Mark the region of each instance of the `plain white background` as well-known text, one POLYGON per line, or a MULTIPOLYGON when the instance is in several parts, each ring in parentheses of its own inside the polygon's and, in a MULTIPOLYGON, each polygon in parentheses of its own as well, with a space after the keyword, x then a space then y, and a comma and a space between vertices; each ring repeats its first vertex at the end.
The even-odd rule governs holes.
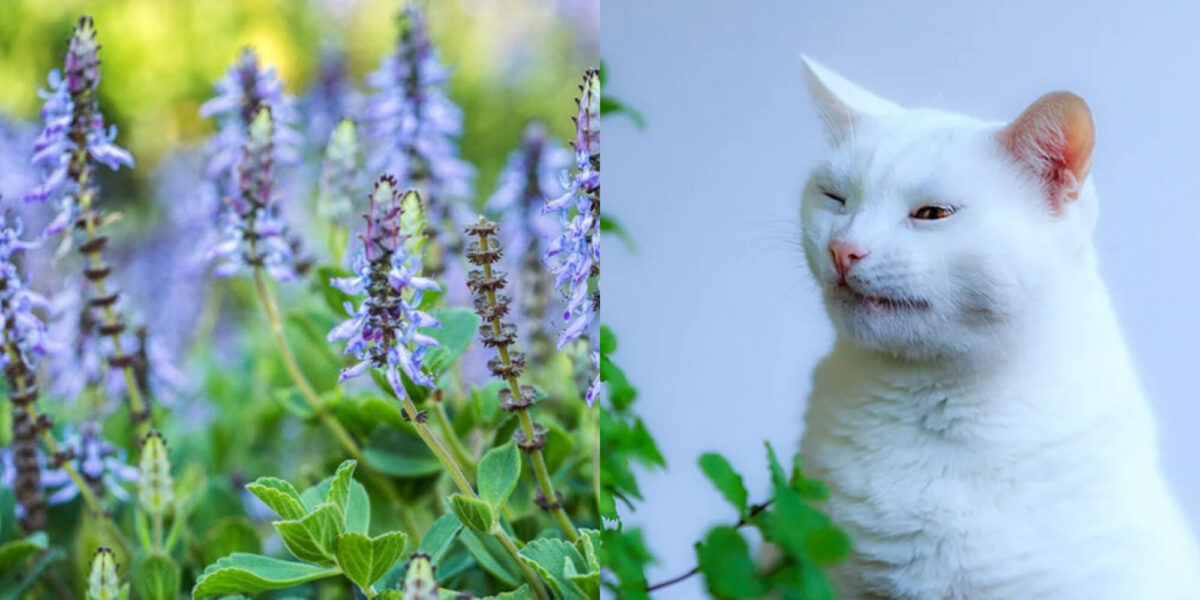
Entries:
MULTIPOLYGON (((617 117, 605 121, 605 212, 619 219, 640 244, 634 255, 610 241, 605 246, 603 319, 620 337, 616 359, 640 390, 640 410, 660 443, 671 469, 642 477, 646 503, 627 520, 646 529, 648 542, 662 561, 650 572, 653 582, 678 574, 694 565, 692 544, 708 526, 737 519, 695 466, 701 451, 722 451, 746 475, 753 502, 766 494, 764 438, 789 455, 796 447, 811 370, 831 342, 831 332, 802 259, 797 237, 799 189, 824 149, 818 122, 802 84, 797 55, 802 51, 885 98, 910 106, 932 106, 992 119, 1011 119, 1040 94, 1069 88, 1089 101, 1097 123, 1094 171, 1102 205, 1098 239, 1103 269, 1147 390, 1159 418, 1164 466, 1193 523, 1200 524, 1200 407, 1200 313, 1200 145, 1200 11, 1189 3, 1045 2, 715 2, 603 0, 602 43, 608 78, 605 92, 639 108, 649 122, 644 132, 617 117)), ((654 597, 690 599, 704 596, 698 578, 654 597)))

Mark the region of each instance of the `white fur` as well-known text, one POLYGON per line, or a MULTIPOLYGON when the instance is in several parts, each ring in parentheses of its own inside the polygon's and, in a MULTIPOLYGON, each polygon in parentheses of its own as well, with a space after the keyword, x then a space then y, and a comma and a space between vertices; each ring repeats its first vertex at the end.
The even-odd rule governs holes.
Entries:
POLYGON ((849 599, 1200 599, 1200 554, 1159 470, 1153 422, 1101 277, 1092 241, 1098 199, 1090 179, 1058 215, 1049 207, 1043 186, 996 139, 1002 125, 932 110, 906 110, 875 97, 808 60, 809 86, 829 129, 833 149, 806 186, 802 206, 803 238, 808 264, 822 291, 838 336, 835 346, 816 371, 801 450, 809 473, 827 482, 831 495, 825 509, 851 535, 855 554, 833 574, 842 596, 849 599), (860 294, 908 301, 917 308, 872 307, 842 295, 827 245, 835 235, 870 251, 846 279, 860 294), (926 203, 957 207, 957 213, 936 222, 914 220, 909 213, 926 203), (846 198, 845 207, 823 195, 825 190, 846 198))

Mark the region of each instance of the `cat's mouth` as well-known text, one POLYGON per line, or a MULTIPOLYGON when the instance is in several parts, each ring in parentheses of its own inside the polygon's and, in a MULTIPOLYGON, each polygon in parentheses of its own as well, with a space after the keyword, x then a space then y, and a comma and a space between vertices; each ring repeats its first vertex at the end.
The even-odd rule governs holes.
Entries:
POLYGON ((841 281, 834 286, 834 293, 844 301, 863 308, 873 312, 886 312, 908 310, 925 310, 929 308, 929 303, 922 299, 913 298, 880 296, 864 294, 845 281, 841 281))

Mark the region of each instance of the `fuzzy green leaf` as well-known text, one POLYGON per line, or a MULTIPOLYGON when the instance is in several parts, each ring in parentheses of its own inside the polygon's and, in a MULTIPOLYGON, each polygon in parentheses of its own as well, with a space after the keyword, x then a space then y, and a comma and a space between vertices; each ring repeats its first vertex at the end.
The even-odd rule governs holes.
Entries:
POLYGON ((600 578, 599 569, 593 570, 584 557, 575 546, 563 540, 548 538, 541 538, 529 542, 520 551, 521 560, 537 571, 554 591, 556 596, 568 600, 583 600, 598 596, 600 578))
POLYGON ((311 581, 341 574, 336 567, 323 567, 252 554, 235 553, 219 560, 205 569, 198 578, 192 592, 194 598, 242 593, 253 593, 290 587, 311 581))
POLYGON ((281 479, 273 477, 262 477, 253 482, 246 485, 245 489, 260 499, 280 517, 285 520, 291 520, 303 518, 307 513, 299 494, 291 484, 281 479))
POLYGON ((47 535, 43 532, 38 532, 21 539, 11 541, 0 546, 0 575, 5 575, 20 565, 28 558, 46 549, 48 542, 47 535))
POLYGON ((180 578, 180 567, 172 560, 166 556, 158 554, 152 555, 141 555, 134 562, 130 579, 137 597, 143 600, 176 600, 179 594, 180 578))
POLYGON ((490 505, 494 513, 499 513, 518 483, 521 472, 521 454, 514 441, 508 443, 490 450, 480 460, 478 468, 478 484, 480 497, 490 505))
POLYGON ((707 477, 721 493, 738 511, 739 517, 746 513, 748 494, 741 475, 736 472, 727 460, 723 456, 713 453, 704 453, 699 459, 699 465, 707 477))
POLYGON ((328 502, 318 506, 307 516, 299 520, 277 521, 273 523, 290 552, 298 559, 320 565, 331 565, 335 563, 334 548, 334 541, 344 530, 344 515, 336 503, 328 502))
POLYGON ((448 499, 451 510, 462 524, 474 531, 485 534, 490 532, 495 519, 493 512, 487 503, 479 499, 468 497, 462 494, 454 494, 448 499))
POLYGON ((346 533, 336 538, 335 545, 337 561, 344 574, 363 590, 369 589, 375 581, 379 579, 400 559, 406 546, 407 538, 405 534, 400 532, 389 532, 374 538, 358 533, 346 533))

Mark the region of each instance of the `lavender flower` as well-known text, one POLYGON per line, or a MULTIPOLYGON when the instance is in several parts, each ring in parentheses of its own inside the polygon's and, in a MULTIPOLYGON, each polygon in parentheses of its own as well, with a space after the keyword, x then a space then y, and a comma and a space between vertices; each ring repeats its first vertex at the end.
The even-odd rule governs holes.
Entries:
POLYGON ((576 100, 578 112, 574 119, 576 126, 576 138, 572 143, 575 151, 576 171, 565 183, 567 193, 546 203, 543 211, 559 213, 564 230, 561 236, 551 243, 545 254, 545 260, 565 303, 563 318, 565 324, 558 337, 559 348, 585 336, 590 342, 593 377, 586 394, 588 404, 594 403, 599 387, 599 332, 596 322, 600 306, 600 293, 598 289, 600 225, 600 90, 599 71, 589 68, 580 87, 581 97, 576 100))
MULTIPOLYGON (((70 461, 96 496, 101 497, 106 493, 121 501, 129 500, 131 494, 126 487, 138 482, 138 469, 126 463, 126 453, 102 438, 99 423, 88 421, 81 424, 77 432, 68 428, 61 444, 65 459, 70 461)), ((69 502, 79 495, 80 491, 65 469, 61 468, 46 472, 46 487, 54 490, 49 497, 49 504, 55 505, 69 502)))
POLYGON ((298 120, 294 98, 283 93, 283 86, 272 67, 261 67, 254 49, 245 48, 223 78, 215 84, 216 96, 200 106, 200 116, 216 118, 218 131, 209 143, 206 175, 215 183, 221 197, 237 197, 239 193, 237 168, 242 161, 242 154, 247 142, 248 131, 260 105, 269 106, 275 121, 275 145, 272 152, 273 159, 280 164, 294 164, 299 161, 303 138, 294 127, 298 120))
POLYGON ((535 361, 542 362, 548 356, 551 346, 546 328, 547 314, 553 279, 542 266, 542 255, 548 241, 558 236, 560 228, 554 220, 546 218, 541 209, 546 197, 557 197, 564 192, 558 178, 570 163, 572 156, 565 148, 547 137, 544 124, 533 122, 526 127, 520 148, 510 153, 507 164, 500 176, 498 187, 487 203, 488 209, 499 216, 503 247, 508 249, 509 260, 507 266, 519 275, 513 286, 524 321, 522 328, 528 331, 535 361))
POLYGON ((309 140, 326 140, 343 119, 357 120, 360 116, 362 100, 361 95, 355 88, 347 66, 347 57, 344 50, 326 47, 321 53, 317 70, 317 78, 311 89, 303 99, 302 104, 309 140))
POLYGON ((80 19, 72 37, 62 73, 52 70, 48 76, 49 90, 38 92, 45 101, 42 111, 43 129, 35 142, 32 163, 43 171, 43 181, 26 195, 25 200, 32 202, 55 200, 58 204, 58 216, 45 228, 48 235, 62 232, 80 216, 80 206, 90 203, 90 195, 94 193, 93 162, 98 162, 116 170, 122 165, 132 168, 135 162, 128 151, 115 145, 116 127, 105 128, 103 115, 99 110, 96 93, 99 82, 98 44, 92 18, 85 16, 80 19))
MULTIPOLYGON (((417 189, 428 206, 428 218, 438 237, 433 241, 452 250, 458 244, 456 220, 461 219, 472 192, 474 169, 459 157, 456 138, 462 133, 462 112, 446 95, 447 71, 441 64, 429 37, 422 14, 411 6, 400 13, 400 37, 395 52, 385 57, 379 69, 369 75, 366 81, 376 90, 368 105, 365 117, 370 127, 369 136, 377 145, 369 165, 373 171, 395 173, 405 185, 417 189)), ((441 253, 433 253, 431 271, 439 274, 444 268, 441 253)))
POLYGON ((28 190, 36 185, 39 179, 30 164, 29 151, 38 133, 33 125, 19 120, 11 119, 0 113, 0 196, 15 198, 22 197, 28 190))
POLYGON ((36 419, 32 405, 37 397, 35 372, 39 361, 46 353, 45 326, 34 310, 47 308, 45 299, 28 289, 27 282, 20 276, 15 259, 33 244, 19 240, 23 230, 19 220, 0 215, 0 318, 3 324, 4 347, 0 362, 7 378, 12 409, 12 445, 13 479, 11 487, 15 492, 21 526, 26 531, 41 530, 45 525, 46 517, 42 489, 42 459, 38 448, 37 435, 49 422, 36 419))
POLYGON ((281 280, 289 280, 295 277, 294 252, 279 214, 273 190, 273 124, 271 108, 262 104, 251 123, 239 167, 239 195, 225 198, 229 206, 222 219, 222 239, 211 251, 209 257, 219 263, 213 273, 220 278, 247 273, 258 267, 264 267, 272 277, 281 280))
POLYGON ((354 355, 360 362, 343 370, 339 382, 358 376, 371 367, 384 369, 387 380, 398 394, 404 394, 401 372, 417 385, 432 388, 435 382, 422 370, 422 361, 427 351, 439 343, 419 331, 423 328, 440 326, 437 320, 419 309, 424 292, 440 289, 436 282, 422 276, 421 249, 424 226, 420 200, 415 192, 410 191, 399 197, 394 177, 384 176, 378 180, 370 197, 369 211, 365 215, 366 229, 362 237, 362 251, 354 257, 354 277, 333 279, 330 284, 347 294, 365 297, 356 308, 348 301, 345 308, 351 317, 334 328, 328 335, 328 341, 347 340, 345 352, 354 355))

